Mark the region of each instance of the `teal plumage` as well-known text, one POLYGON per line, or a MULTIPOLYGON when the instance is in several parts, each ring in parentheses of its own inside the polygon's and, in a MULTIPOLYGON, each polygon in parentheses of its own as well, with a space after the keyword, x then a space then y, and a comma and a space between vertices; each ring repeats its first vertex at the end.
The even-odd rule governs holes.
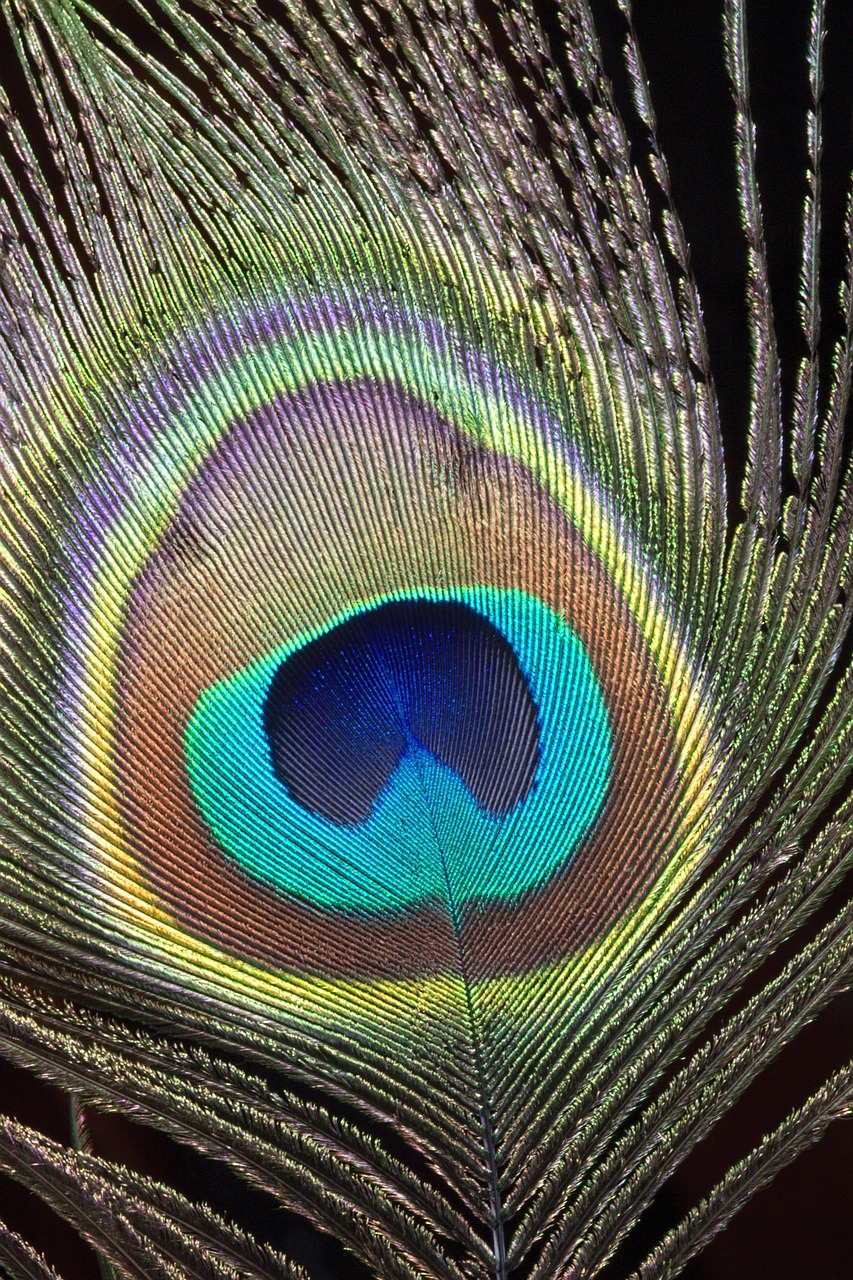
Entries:
MULTIPOLYGON (((848 983, 853 957, 849 903, 814 923, 853 857, 850 798, 851 481, 845 428, 851 382, 850 263, 821 344, 820 181, 823 3, 815 3, 809 36, 806 201, 800 272, 802 350, 790 406, 783 395, 758 195, 742 4, 724 5, 753 366, 741 493, 730 494, 704 327, 627 5, 619 22, 643 157, 622 126, 585 0, 560 0, 558 36, 527 9, 313 3, 102 8, 77 0, 10 0, 3 6, 24 114, 3 101, 2 476, 3 761, 0 1050, 71 1094, 79 1121, 91 1109, 133 1116, 217 1160, 339 1241, 380 1277, 598 1276, 623 1266, 622 1244, 669 1176, 762 1069, 848 983)), ((116 1276, 296 1275, 299 1269, 166 1185, 144 1180, 71 1135, 67 1147, 11 1119, 0 1130, 0 1167, 67 1217, 116 1276)), ((851 1067, 840 1069, 647 1254, 639 1277, 675 1275, 746 1199, 852 1106, 851 1067)), ((11 1276, 49 1274, 28 1244, 0 1234, 0 1264, 11 1276)))

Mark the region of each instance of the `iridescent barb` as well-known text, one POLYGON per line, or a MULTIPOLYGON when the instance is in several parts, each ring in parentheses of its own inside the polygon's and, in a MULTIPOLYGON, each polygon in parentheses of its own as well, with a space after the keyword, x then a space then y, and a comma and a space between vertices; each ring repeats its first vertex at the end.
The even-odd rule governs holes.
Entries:
MULTIPOLYGON (((752 381, 740 523, 727 529, 722 448, 701 317, 625 0, 621 4, 628 74, 656 188, 645 190, 614 105, 586 0, 558 0, 548 36, 531 10, 346 4, 92 6, 84 0, 4 0, 20 115, 3 100, 0 364, 3 392, 3 762, 0 1050, 72 1094, 76 1119, 68 1148, 13 1120, 0 1122, 0 1166, 71 1221, 116 1277, 294 1277, 300 1270, 176 1192, 102 1158, 85 1138, 85 1108, 130 1115, 219 1160, 339 1241, 374 1275, 393 1280, 624 1275, 620 1245, 670 1174, 792 1036, 850 981, 853 909, 846 904, 738 1001, 745 983, 839 886, 853 856, 851 673, 840 658, 850 622, 853 488, 843 434, 852 377, 849 261, 832 360, 818 346, 823 3, 815 3, 807 61, 812 94, 801 277, 802 358, 790 412, 783 412, 755 170, 741 3, 725 4, 725 50, 736 104, 736 159, 747 254, 752 381)), ((642 1279, 675 1275, 744 1201, 853 1103, 853 1068, 845 1068, 745 1159, 639 1266, 642 1279)), ((11 1277, 54 1275, 27 1243, 0 1229, 0 1265, 11 1277)))

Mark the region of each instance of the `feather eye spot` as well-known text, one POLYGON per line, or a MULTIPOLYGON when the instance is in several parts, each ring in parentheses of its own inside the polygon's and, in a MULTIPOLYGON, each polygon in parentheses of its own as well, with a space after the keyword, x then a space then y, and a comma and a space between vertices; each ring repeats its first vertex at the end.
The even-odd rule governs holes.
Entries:
POLYGON ((601 689, 583 645, 571 627, 543 603, 520 592, 481 588, 360 604, 316 635, 300 637, 201 692, 185 734, 186 769, 198 810, 221 853, 251 879, 324 909, 374 914, 404 911, 451 896, 457 902, 510 900, 539 887, 571 860, 602 810, 610 779, 611 733, 601 689), (534 854, 522 861, 513 855, 517 840, 527 841, 534 854))
POLYGON ((669 620, 643 588, 639 551, 616 536, 608 496, 586 478, 567 426, 483 351, 459 343, 442 323, 370 297, 338 294, 217 321, 212 337, 229 359, 212 370, 205 355, 212 335, 202 330, 137 378, 134 395, 121 397, 127 428, 76 509, 65 620, 72 653, 62 704, 79 729, 68 758, 98 762, 80 778, 79 840, 100 862, 122 922, 129 896, 145 904, 145 928, 177 930, 191 953, 240 958, 258 977, 289 972, 358 980, 451 972, 459 954, 453 930, 463 929, 472 976, 522 971, 588 945, 638 905, 677 847, 681 812, 703 779, 679 787, 688 746, 678 727, 700 711, 669 620), (294 727, 269 691, 323 669, 333 691, 294 727), (413 669, 382 681, 390 649, 413 669), (105 853, 98 833, 115 833, 105 853))

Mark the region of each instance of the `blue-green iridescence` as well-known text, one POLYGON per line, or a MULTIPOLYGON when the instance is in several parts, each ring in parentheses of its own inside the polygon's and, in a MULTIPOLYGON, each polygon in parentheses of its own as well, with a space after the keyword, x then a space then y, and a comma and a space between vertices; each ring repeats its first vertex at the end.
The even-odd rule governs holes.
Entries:
MULTIPOLYGON (((606 711, 594 670, 577 635, 559 615, 526 593, 495 588, 469 588, 429 595, 429 600, 460 601, 487 619, 511 646, 538 711, 539 761, 532 787, 508 813, 492 813, 479 802, 458 775, 415 741, 404 752, 365 820, 351 826, 333 822, 295 801, 275 773, 263 718, 268 691, 282 662, 316 637, 300 637, 201 693, 185 734, 186 761, 193 794, 206 824, 220 848, 251 878, 324 909, 376 914, 406 910, 428 902, 509 900, 542 884, 569 861, 600 813, 608 785, 612 741, 606 711)), ((385 604, 375 600, 350 609, 330 623, 329 631, 359 613, 385 604)))

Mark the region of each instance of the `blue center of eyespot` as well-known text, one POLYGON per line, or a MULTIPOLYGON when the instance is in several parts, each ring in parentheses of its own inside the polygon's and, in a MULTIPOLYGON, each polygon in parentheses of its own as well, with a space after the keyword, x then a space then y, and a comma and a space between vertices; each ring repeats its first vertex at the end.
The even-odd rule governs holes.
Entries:
POLYGON ((398 911, 450 895, 455 903, 509 899, 538 886, 568 862, 599 814, 608 786, 611 737, 599 684, 579 638, 560 616, 524 592, 475 588, 366 604, 338 619, 320 635, 298 639, 201 693, 187 727, 184 744, 191 789, 207 826, 224 853, 252 878, 322 908, 370 913, 398 911))
POLYGON ((484 809, 496 815, 508 813, 530 793, 539 759, 537 709, 512 647, 488 619, 461 601, 411 599, 390 602, 356 614, 294 652, 279 665, 264 702, 264 724, 275 774, 293 799, 309 810, 342 826, 355 826, 369 819, 405 753, 422 748, 457 775, 484 809))

